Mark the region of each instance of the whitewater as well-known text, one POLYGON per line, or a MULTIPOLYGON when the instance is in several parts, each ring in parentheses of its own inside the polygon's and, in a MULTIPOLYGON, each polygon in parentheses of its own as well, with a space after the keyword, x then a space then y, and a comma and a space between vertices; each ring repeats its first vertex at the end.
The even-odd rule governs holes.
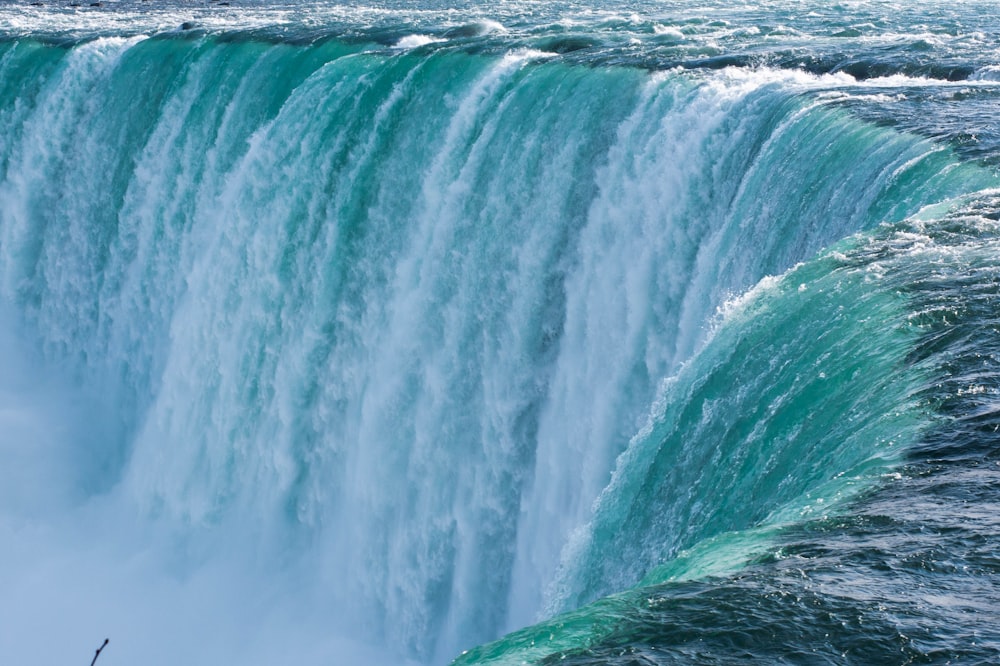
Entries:
POLYGON ((99 664, 362 664, 989 663, 1000 658, 1000 124, 1000 29, 989 3, 769 3, 577 2, 205 3, 109 0, 100 5, 0 3, 0 653, 14 663, 82 663, 109 636, 99 664))

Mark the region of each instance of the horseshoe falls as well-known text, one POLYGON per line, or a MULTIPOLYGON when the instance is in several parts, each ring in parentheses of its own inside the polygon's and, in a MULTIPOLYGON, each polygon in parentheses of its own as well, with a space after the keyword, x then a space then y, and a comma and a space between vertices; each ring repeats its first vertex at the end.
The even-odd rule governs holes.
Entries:
POLYGON ((15 1, 0 5, 0 650, 11 663, 82 663, 108 637, 99 664, 484 664, 991 663, 1000 659, 1000 31, 991 3, 766 2, 754 7, 728 2, 400 2, 108 0, 100 6, 15 1))

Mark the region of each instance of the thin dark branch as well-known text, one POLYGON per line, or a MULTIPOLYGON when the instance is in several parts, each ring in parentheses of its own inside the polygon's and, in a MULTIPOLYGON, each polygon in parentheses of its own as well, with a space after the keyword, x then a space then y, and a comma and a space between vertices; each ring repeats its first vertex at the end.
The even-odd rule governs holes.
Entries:
POLYGON ((108 645, 109 639, 106 638, 100 647, 96 651, 95 655, 90 666, 94 666, 102 650, 108 645))

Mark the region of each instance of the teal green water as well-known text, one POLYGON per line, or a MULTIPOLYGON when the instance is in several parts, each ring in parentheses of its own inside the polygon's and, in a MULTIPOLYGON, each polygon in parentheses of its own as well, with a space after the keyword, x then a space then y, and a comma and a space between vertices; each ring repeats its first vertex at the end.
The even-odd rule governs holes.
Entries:
POLYGON ((1 583, 13 598, 0 651, 22 657, 54 623, 68 638, 44 653, 53 662, 88 653, 93 634, 109 634, 128 663, 449 663, 652 663, 989 661, 998 651, 994 547, 996 145, 996 30, 978 4, 791 8, 635 5, 382 6, 252 3, 229 7, 119 2, 100 8, 0 6, 0 433, 1 583), (183 645, 160 646, 171 635, 191 636, 183 645))
POLYGON ((868 237, 860 237, 752 292, 669 387, 652 425, 632 442, 596 509, 585 552, 615 551, 578 569, 589 574, 578 590, 615 580, 623 553, 658 561, 639 584, 464 654, 456 663, 737 663, 748 658, 779 662, 932 663, 943 659, 974 663, 991 659, 997 647, 990 624, 996 554, 988 534, 994 521, 995 451, 984 433, 994 432, 996 413, 989 398, 996 319, 990 313, 997 289, 993 250, 997 232, 993 198, 958 203, 944 218, 886 227, 868 237), (724 369, 736 372, 718 393, 739 400, 744 386, 766 381, 789 366, 796 374, 779 401, 755 406, 765 413, 752 419, 752 433, 738 431, 753 408, 716 410, 721 402, 705 395, 724 369), (717 457, 718 462, 693 461, 679 443, 693 439, 685 430, 721 422, 732 430, 697 439, 718 444, 700 455, 717 457), (818 340, 781 334, 814 319, 802 316, 802 307, 819 310, 830 325, 818 340), (668 516, 685 530, 642 544, 643 535, 661 533, 648 520, 668 516), (705 494, 681 492, 710 482, 719 504, 677 501, 705 494), (808 400, 808 418, 786 419, 798 400, 808 400), (837 380, 861 389, 848 395, 836 389, 837 380), (771 373, 753 367, 761 358, 770 364, 771 373), (795 438, 782 437, 781 428, 794 428, 795 438), (798 433, 814 426, 818 431, 803 439, 798 433), (794 485, 812 473, 804 491, 794 485), (706 520, 698 513, 719 512, 706 520), (673 480, 685 472, 695 478, 673 480))

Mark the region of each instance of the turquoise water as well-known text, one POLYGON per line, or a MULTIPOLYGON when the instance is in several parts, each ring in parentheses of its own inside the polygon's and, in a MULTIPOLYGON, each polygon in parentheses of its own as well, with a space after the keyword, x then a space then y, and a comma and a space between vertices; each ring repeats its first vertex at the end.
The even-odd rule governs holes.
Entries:
POLYGON ((82 659, 109 635, 101 663, 618 663, 888 663, 987 662, 997 658, 996 275, 1000 34, 985 4, 690 5, 553 3, 340 5, 331 3, 108 3, 101 7, 0 5, 0 558, 2 651, 27 662, 82 659))

